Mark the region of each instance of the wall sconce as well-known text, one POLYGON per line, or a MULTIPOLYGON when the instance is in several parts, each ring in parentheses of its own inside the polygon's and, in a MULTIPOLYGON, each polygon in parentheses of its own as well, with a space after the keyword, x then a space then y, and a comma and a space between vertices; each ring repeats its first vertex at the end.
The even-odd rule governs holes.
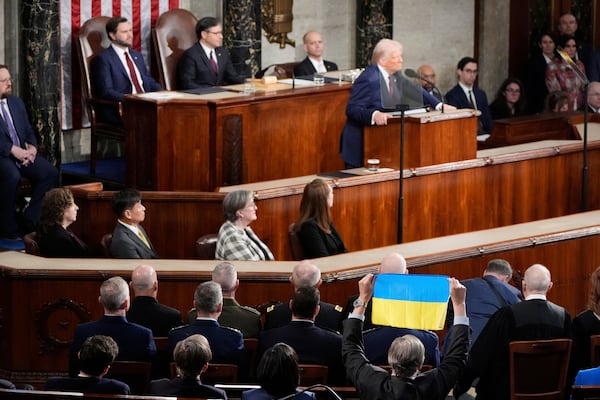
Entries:
POLYGON ((285 48, 286 44, 288 44, 295 48, 295 40, 291 39, 286 35, 292 31, 293 16, 292 11, 293 0, 263 0, 261 10, 263 21, 263 29, 265 32, 265 36, 270 43, 279 43, 281 49, 285 48))

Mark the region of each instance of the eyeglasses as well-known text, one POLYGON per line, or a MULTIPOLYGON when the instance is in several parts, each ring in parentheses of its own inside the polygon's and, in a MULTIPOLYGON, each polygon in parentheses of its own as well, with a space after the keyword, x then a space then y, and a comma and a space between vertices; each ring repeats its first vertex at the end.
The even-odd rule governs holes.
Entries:
POLYGON ((0 80, 0 83, 4 84, 5 83, 11 82, 12 84, 13 80, 12 78, 7 78, 5 79, 0 80))
POLYGON ((214 32, 210 31, 206 30, 208 31, 204 31, 207 33, 212 34, 219 36, 217 35, 221 35, 224 33, 221 31, 214 32))

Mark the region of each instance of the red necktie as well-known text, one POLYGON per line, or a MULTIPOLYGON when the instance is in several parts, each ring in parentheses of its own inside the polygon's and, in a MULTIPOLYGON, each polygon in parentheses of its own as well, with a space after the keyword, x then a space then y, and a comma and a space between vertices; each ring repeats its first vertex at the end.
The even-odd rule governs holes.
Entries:
POLYGON ((218 65, 214 57, 214 51, 211 51, 210 56, 210 61, 212 65, 212 68, 215 74, 217 75, 218 73, 218 65))
POLYGON ((130 76, 137 93, 144 93, 144 91, 140 84, 136 73, 135 68, 131 59, 128 52, 124 52, 126 61, 130 74, 130 76))

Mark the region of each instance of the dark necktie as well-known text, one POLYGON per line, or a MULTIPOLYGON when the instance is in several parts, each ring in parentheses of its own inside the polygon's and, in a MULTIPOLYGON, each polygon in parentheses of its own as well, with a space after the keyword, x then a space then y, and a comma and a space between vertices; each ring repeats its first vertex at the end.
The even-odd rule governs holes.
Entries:
POLYGON ((395 80, 393 76, 390 75, 388 80, 389 82, 389 93, 390 97, 393 97, 395 93, 395 89, 394 88, 395 84, 395 80))
POLYGON ((216 76, 218 73, 218 65, 214 57, 214 51, 211 51, 210 54, 210 61, 212 65, 212 68, 216 76))
POLYGON ((477 109, 476 105, 473 98, 472 90, 469 90, 469 101, 471 108, 476 109, 477 109))
POLYGON ((130 57, 128 52, 124 52, 126 61, 130 74, 130 76, 137 93, 144 93, 144 91, 139 82, 137 74, 133 63, 130 57))
POLYGON ((17 132, 10 116, 10 113, 8 109, 7 102, 3 99, 0 103, 1 110, 2 112, 2 116, 6 124, 12 141, 14 146, 20 147, 20 141, 17 132))

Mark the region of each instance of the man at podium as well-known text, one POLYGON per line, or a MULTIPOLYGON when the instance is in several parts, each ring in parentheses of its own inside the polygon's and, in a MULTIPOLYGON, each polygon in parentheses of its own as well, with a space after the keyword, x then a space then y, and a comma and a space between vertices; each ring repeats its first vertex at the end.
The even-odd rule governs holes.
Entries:
MULTIPOLYGON (((386 125, 388 120, 392 115, 385 112, 397 110, 401 107, 410 109, 423 107, 424 104, 440 110, 442 102, 402 75, 401 70, 403 62, 403 47, 401 43, 388 39, 382 39, 376 45, 373 52, 371 65, 366 68, 354 83, 346 109, 347 120, 341 135, 341 148, 342 158, 347 168, 355 168, 363 166, 363 126, 368 125, 386 125)), ((450 109, 449 105, 444 108, 450 109)))

